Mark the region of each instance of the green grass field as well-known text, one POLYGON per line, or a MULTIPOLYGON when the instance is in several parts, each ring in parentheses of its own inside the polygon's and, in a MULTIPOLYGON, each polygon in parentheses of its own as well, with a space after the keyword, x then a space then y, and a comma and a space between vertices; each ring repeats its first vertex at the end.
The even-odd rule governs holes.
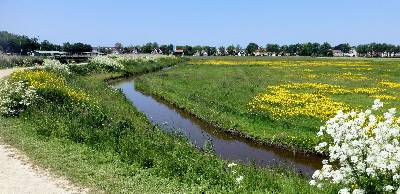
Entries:
MULTIPOLYGON (((154 70, 175 64, 167 61, 157 64, 137 63, 127 64, 129 72, 119 73, 99 73, 85 74, 86 70, 73 69, 83 75, 72 75, 66 78, 66 87, 74 89, 80 93, 85 92, 90 98, 94 105, 71 104, 64 99, 60 101, 56 98, 49 100, 43 99, 38 103, 30 107, 18 117, 0 117, 0 135, 5 143, 11 144, 24 153, 35 163, 50 170, 55 173, 66 177, 74 183, 91 189, 92 193, 243 193, 335 193, 335 189, 330 188, 322 190, 309 186, 307 178, 301 177, 287 169, 262 169, 241 165, 234 167, 227 167, 228 163, 220 159, 212 153, 199 151, 185 140, 165 132, 150 124, 142 113, 139 113, 121 93, 111 88, 104 80, 111 77, 117 77, 127 73, 130 75, 154 70), (239 185, 236 181, 237 176, 244 176, 243 180, 239 185)), ((61 93, 54 93, 51 97, 58 97, 61 93)))
POLYGON ((141 90, 161 97, 181 108, 187 110, 198 117, 224 129, 235 130, 259 140, 298 150, 312 151, 317 142, 316 133, 321 125, 339 109, 349 110, 358 109, 364 109, 370 106, 375 98, 379 98, 384 101, 387 108, 394 107, 400 108, 400 59, 358 59, 344 58, 338 59, 297 57, 293 58, 235 57, 197 58, 172 69, 142 76, 136 85, 141 90))

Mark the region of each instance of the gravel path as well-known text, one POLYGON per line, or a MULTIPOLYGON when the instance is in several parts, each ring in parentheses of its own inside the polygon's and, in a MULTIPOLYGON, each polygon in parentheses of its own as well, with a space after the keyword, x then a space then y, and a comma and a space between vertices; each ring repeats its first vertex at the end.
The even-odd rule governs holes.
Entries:
MULTIPOLYGON (((31 164, 26 157, 18 153, 18 151, 0 142, 0 193, 17 194, 53 194, 76 193, 86 193, 87 190, 73 186, 66 180, 62 178, 57 178, 50 175, 50 173, 31 164)), ((5 77, 17 70, 24 69, 22 68, 16 68, 12 69, 8 69, 0 70, 0 78, 5 77)))
POLYGON ((11 69, 0 69, 0 78, 1 78, 5 77, 9 75, 13 72, 18 70, 22 70, 26 68, 13 68, 11 69))

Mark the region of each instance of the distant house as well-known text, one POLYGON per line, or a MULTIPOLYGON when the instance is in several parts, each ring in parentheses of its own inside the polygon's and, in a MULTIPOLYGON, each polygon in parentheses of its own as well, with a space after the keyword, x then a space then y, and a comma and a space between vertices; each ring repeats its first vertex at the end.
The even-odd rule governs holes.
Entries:
POLYGON ((226 48, 222 49, 218 48, 216 51, 215 55, 218 56, 225 56, 229 55, 229 53, 226 48))
POLYGON ((156 48, 150 53, 153 54, 163 54, 162 50, 157 48, 156 48))
POLYGON ((201 55, 199 51, 197 51, 192 55, 195 56, 200 56, 201 55))
POLYGON ((184 56, 184 51, 182 49, 178 49, 176 50, 175 50, 173 54, 176 56, 184 56))
POLYGON ((334 57, 343 57, 344 55, 344 53, 340 50, 332 50, 332 53, 334 57))
POLYGON ((243 50, 242 50, 238 52, 237 55, 238 56, 246 56, 246 52, 243 50))
POLYGON ((354 48, 352 49, 347 53, 345 53, 340 50, 332 50, 333 56, 336 57, 357 57, 358 55, 357 51, 354 48))
POLYGON ((357 57, 358 55, 357 51, 353 48, 354 49, 351 49, 348 53, 344 53, 344 56, 351 57, 357 57))
POLYGON ((252 54, 255 56, 269 56, 267 51, 266 53, 265 50, 261 49, 258 49, 257 51, 252 54))

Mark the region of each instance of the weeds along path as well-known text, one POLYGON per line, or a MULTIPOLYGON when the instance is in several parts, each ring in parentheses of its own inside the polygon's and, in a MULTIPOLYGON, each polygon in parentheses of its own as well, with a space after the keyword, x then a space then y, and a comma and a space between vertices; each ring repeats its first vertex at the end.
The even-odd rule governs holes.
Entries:
MULTIPOLYGON (((29 163, 26 157, 20 154, 14 149, 6 145, 0 140, 0 193, 22 193, 43 194, 76 193, 86 193, 86 190, 78 188, 73 186, 66 180, 62 178, 56 178, 52 176, 44 170, 40 169, 29 163)), ((25 68, 15 68, 9 69, 0 70, 0 79, 5 77, 9 75, 13 72, 25 68)))

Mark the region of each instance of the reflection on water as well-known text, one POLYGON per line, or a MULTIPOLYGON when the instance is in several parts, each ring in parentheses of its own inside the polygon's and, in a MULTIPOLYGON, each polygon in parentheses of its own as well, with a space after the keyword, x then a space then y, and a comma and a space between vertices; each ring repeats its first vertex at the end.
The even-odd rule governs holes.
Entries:
POLYGON ((250 164, 254 164, 258 166, 269 166, 273 165, 286 166, 293 168, 302 173, 308 176, 321 167, 321 162, 323 158, 318 156, 300 153, 296 153, 282 149, 259 144, 245 138, 219 130, 173 106, 149 95, 146 95, 135 89, 134 84, 134 78, 114 83, 114 86, 121 89, 126 96, 140 112, 143 112, 152 123, 159 126, 164 130, 181 134, 191 141, 196 147, 203 148, 206 143, 211 143, 214 150, 217 155, 226 160, 250 164))

